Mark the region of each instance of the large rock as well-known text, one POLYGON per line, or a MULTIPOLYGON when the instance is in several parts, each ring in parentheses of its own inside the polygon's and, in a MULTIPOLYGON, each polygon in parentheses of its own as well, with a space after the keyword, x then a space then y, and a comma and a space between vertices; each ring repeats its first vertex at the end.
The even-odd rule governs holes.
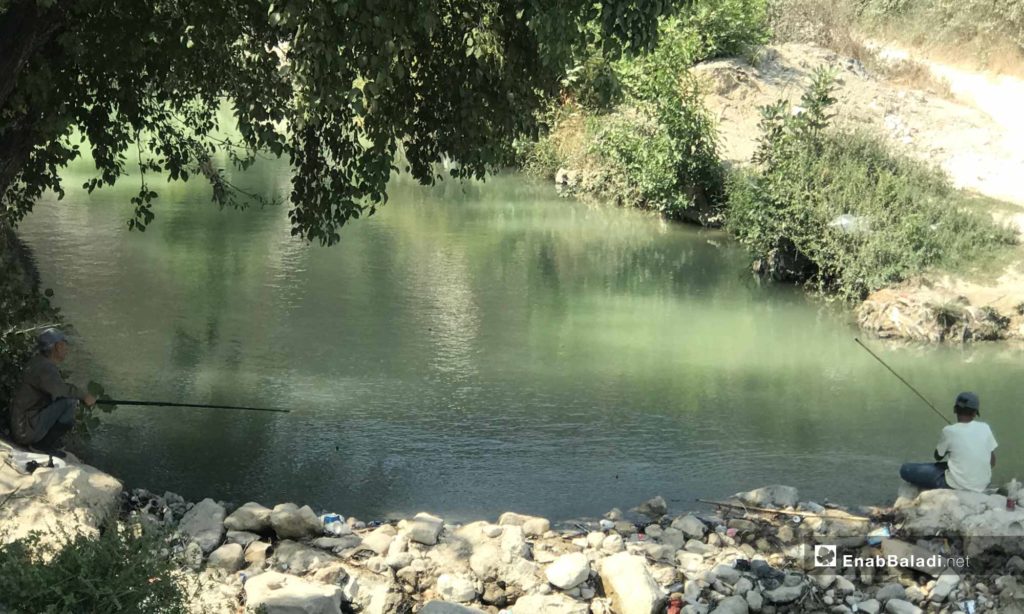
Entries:
POLYGON ((235 543, 229 543, 221 546, 212 552, 209 557, 207 563, 207 568, 213 568, 222 569, 230 573, 234 572, 241 568, 243 561, 243 547, 235 543))
POLYGON ((547 579, 552 585, 564 590, 574 588, 588 578, 590 571, 589 561, 585 555, 581 553, 564 554, 550 564, 545 571, 547 579))
POLYGON ((407 530, 411 541, 426 545, 435 545, 442 530, 444 523, 442 519, 426 513, 419 513, 408 523, 407 530))
POLYGON ((247 608, 265 614, 340 614, 341 610, 342 591, 339 587, 305 581, 294 576, 273 572, 266 572, 249 579, 244 586, 247 608))
POLYGON ((268 533, 271 528, 270 514, 271 510, 256 502, 247 502, 229 515, 224 520, 224 527, 230 531, 246 531, 259 534, 268 533))
POLYGON ((272 565, 284 571, 295 574, 303 574, 337 561, 335 557, 320 549, 308 546, 290 540, 286 540, 279 543, 274 549, 274 553, 270 560, 272 565))
POLYGON ((6 463, 0 462, 0 523, 4 530, 0 533, 0 544, 27 537, 31 533, 40 533, 47 542, 60 543, 79 534, 97 538, 101 528, 115 518, 119 507, 122 484, 112 477, 90 466, 69 461, 66 466, 52 469, 42 468, 28 475, 21 475, 6 463))
POLYGON ((671 527, 682 532, 687 537, 697 539, 702 539, 707 530, 706 525, 696 517, 692 515, 687 515, 676 518, 672 523, 671 527))
POLYGON ((953 535, 963 538, 965 551, 968 556, 976 556, 991 550, 997 550, 1010 554, 1024 554, 1024 508, 1011 511, 1006 510, 1006 498, 1002 496, 946 489, 922 491, 916 498, 898 500, 898 508, 905 515, 904 530, 913 535, 930 536, 938 534, 953 535))
MULTIPOLYGON (((411 605, 399 586, 394 581, 391 574, 379 574, 357 567, 349 567, 350 574, 345 581, 342 589, 345 600, 355 605, 354 609, 362 614, 393 614, 397 612, 407 612, 411 610, 411 605)), ((329 566, 322 569, 330 569, 329 566)))
POLYGON ((652 614, 663 602, 666 596, 651 576, 643 558, 623 552, 604 559, 600 564, 599 573, 607 595, 611 598, 614 611, 618 614, 652 614))
POLYGON ((748 505, 760 507, 777 508, 796 507, 798 503, 798 492, 795 487, 780 485, 772 485, 737 494, 733 497, 748 505))
POLYGON ((588 614, 590 610, 589 604, 573 600, 562 593, 543 595, 528 595, 517 600, 510 610, 511 614, 588 614))
POLYGON ((225 508, 208 497, 195 505, 183 517, 178 528, 179 532, 188 539, 197 543, 205 554, 212 552, 221 543, 225 530, 224 524, 225 514, 225 508))
POLYGON ((521 526, 517 525, 510 525, 504 528, 500 541, 500 549, 503 562, 507 563, 511 563, 516 559, 526 557, 530 551, 529 546, 525 540, 525 533, 521 526))
POLYGON ((439 596, 446 601, 451 601, 465 603, 472 602, 477 596, 476 583, 469 578, 459 575, 444 573, 437 578, 436 586, 436 590, 439 596))
POLYGON ((382 525, 364 536, 359 548, 364 548, 372 551, 381 556, 386 555, 397 534, 396 529, 390 525, 382 525))
POLYGON ((293 503, 283 503, 274 507, 270 515, 270 524, 277 536, 282 539, 304 539, 319 536, 323 534, 322 522, 313 510, 308 505, 300 508, 293 503))
POLYGON ((506 512, 500 516, 498 524, 502 526, 518 526, 522 527, 524 534, 530 537, 540 537, 550 529, 550 523, 547 519, 510 512, 506 512))
POLYGON ((666 514, 668 509, 667 504, 664 498, 660 496, 656 496, 637 507, 633 510, 647 517, 656 520, 660 518, 666 514))
POLYGON ((469 561, 470 568, 476 576, 485 581, 495 579, 503 563, 499 547, 493 544, 482 544, 474 549, 469 561))

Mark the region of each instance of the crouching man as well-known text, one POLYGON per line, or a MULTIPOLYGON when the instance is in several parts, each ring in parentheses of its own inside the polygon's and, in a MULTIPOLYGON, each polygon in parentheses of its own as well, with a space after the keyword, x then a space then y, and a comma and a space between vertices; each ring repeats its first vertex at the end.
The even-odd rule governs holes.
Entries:
POLYGON ((64 381, 58 366, 67 358, 69 352, 68 339, 61 331, 49 327, 38 336, 38 353, 31 358, 23 371, 21 381, 12 398, 10 412, 12 434, 16 442, 38 452, 64 457, 62 437, 74 427, 76 410, 80 401, 89 406, 95 405, 96 398, 75 386, 64 381))
POLYGON ((996 461, 995 450, 998 445, 988 424, 977 419, 980 415, 980 404, 977 395, 971 392, 962 392, 956 398, 954 410, 958 422, 943 428, 940 440, 934 452, 936 463, 905 463, 900 470, 900 478, 922 489, 947 488, 978 492, 984 492, 990 481, 996 461))

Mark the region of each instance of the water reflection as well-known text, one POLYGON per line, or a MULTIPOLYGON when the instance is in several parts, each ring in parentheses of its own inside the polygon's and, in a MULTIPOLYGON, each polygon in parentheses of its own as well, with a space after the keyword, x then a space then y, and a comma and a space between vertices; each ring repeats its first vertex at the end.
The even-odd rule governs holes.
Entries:
MULTIPOLYGON (((294 408, 288 416, 181 410, 118 410, 87 451, 91 460, 136 485, 232 500, 296 501, 370 517, 429 509, 457 519, 515 509, 561 517, 592 514, 662 494, 679 506, 770 482, 790 482, 814 496, 878 502, 896 492, 895 468, 908 457, 927 457, 941 424, 854 344, 847 314, 833 306, 818 304, 787 288, 759 287, 746 272, 747 257, 720 234, 663 223, 652 216, 561 200, 547 187, 508 176, 480 184, 445 183, 430 190, 398 181, 381 213, 345 228, 342 243, 328 250, 292 239, 285 208, 217 211, 200 184, 166 186, 154 226, 144 234, 125 232, 131 186, 43 203, 25 223, 22 234, 36 251, 42 275, 84 337, 74 370, 93 374, 118 396, 294 408)), ((1023 421, 1013 409, 1021 392, 1013 373, 1021 352, 1004 345, 967 350, 889 350, 884 356, 942 405, 962 387, 979 388, 997 437, 1007 438, 1023 421)), ((287 168, 263 163, 233 181, 270 195, 288 190, 287 168)), ((996 477, 1009 476, 1020 463, 1020 451, 1005 449, 996 477)))

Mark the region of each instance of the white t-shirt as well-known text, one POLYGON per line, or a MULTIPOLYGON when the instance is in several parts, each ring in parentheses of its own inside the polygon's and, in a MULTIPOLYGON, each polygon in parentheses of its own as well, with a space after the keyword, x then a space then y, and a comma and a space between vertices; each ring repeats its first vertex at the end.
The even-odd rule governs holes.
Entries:
POLYGON ((989 426, 983 422, 975 420, 965 423, 956 423, 943 428, 942 435, 936 449, 940 456, 948 455, 948 467, 945 473, 945 478, 948 486, 954 489, 983 492, 991 480, 991 455, 998 445, 989 426))

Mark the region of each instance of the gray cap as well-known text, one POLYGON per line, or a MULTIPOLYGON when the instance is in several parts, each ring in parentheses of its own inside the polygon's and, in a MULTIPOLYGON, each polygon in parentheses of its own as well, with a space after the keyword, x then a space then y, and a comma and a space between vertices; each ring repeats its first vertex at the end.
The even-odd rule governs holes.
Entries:
POLYGON ((962 408, 972 410, 980 413, 980 404, 978 396, 974 393, 965 391, 958 394, 955 403, 955 408, 962 408))
POLYGON ((68 342, 69 338, 63 332, 56 328, 47 328, 40 333, 37 338, 37 342, 40 350, 48 350, 59 342, 63 341, 68 342))

